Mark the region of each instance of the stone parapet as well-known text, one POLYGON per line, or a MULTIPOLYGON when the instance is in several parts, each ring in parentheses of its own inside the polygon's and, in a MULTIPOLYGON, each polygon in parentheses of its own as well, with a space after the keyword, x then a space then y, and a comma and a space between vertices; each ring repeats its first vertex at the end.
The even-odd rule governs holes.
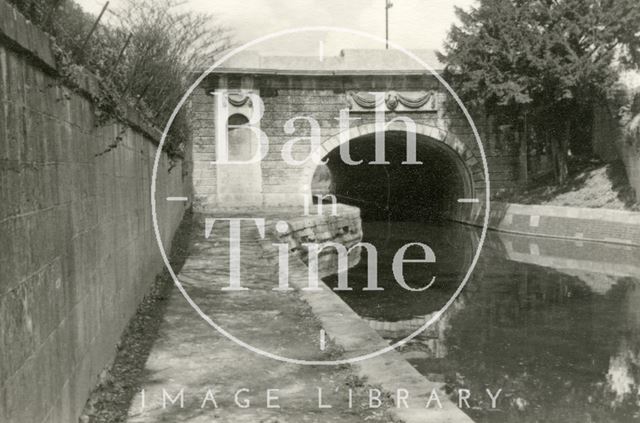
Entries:
MULTIPOLYGON (((636 212, 618 210, 536 205, 527 205, 495 202, 491 202, 490 207, 489 228, 495 230, 537 236, 612 243, 636 246, 640 246, 640 213, 636 212)), ((484 219, 484 208, 481 204, 474 208, 472 215, 468 218, 460 219, 465 223, 482 226, 484 219)))

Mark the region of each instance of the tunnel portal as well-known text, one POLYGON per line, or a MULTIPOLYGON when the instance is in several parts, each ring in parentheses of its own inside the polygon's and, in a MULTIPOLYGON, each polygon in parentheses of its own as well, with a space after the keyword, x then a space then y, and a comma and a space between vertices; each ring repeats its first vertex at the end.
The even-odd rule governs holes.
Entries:
POLYGON ((351 139, 348 143, 351 160, 356 161, 362 160, 361 164, 351 166, 341 159, 339 146, 335 148, 326 155, 327 163, 316 168, 313 180, 312 189, 315 194, 334 194, 339 202, 359 207, 364 220, 421 221, 435 221, 453 217, 460 207, 457 200, 472 195, 471 183, 468 171, 459 156, 447 145, 423 135, 417 134, 417 161, 423 164, 403 164, 407 157, 406 144, 407 133, 400 131, 387 131, 385 135, 385 159, 390 164, 371 164, 375 156, 375 133, 351 139))

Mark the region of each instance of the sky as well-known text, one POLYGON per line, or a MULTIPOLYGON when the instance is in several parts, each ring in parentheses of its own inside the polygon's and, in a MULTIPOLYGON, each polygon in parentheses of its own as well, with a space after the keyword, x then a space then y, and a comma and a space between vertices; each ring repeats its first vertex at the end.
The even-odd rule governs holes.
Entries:
MULTIPOLYGON (((236 46, 279 30, 307 26, 335 26, 363 31, 384 38, 385 34, 385 0, 186 0, 184 7, 215 15, 220 22, 232 30, 236 46)), ((475 4, 475 0, 392 0, 393 5, 389 12, 389 39, 407 49, 441 49, 449 28, 455 22, 454 5, 465 9, 475 4)), ((384 48, 384 44, 358 36, 334 32, 321 33, 305 33, 280 37, 251 48, 265 54, 304 55, 316 54, 320 40, 322 42, 325 55, 335 55, 345 48, 384 48)), ((97 14, 106 0, 75 0, 86 10, 97 14)), ((111 0, 110 5, 116 4, 124 0, 111 0)))

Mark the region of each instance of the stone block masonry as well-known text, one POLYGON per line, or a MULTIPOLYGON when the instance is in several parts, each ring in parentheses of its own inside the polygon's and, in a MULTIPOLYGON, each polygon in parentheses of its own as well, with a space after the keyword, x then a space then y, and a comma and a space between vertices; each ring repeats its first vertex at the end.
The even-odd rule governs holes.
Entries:
MULTIPOLYGON (((94 117, 94 106, 85 95, 63 86, 57 78, 48 36, 35 28, 7 3, 0 2, 0 421, 13 423, 68 422, 76 421, 99 374, 112 359, 121 333, 156 275, 163 266, 152 229, 150 205, 150 184, 153 161, 157 148, 157 133, 147 128, 131 112, 129 125, 119 124, 97 127, 94 117), (118 136, 123 138, 117 147, 103 154, 118 136)), ((168 246, 184 212, 185 203, 167 202, 164 197, 186 195, 191 181, 180 160, 173 162, 163 154, 158 174, 158 218, 164 244, 168 246)))
MULTIPOLYGON (((410 116, 419 126, 418 135, 444 145, 445 149, 458 159, 473 185, 467 194, 482 197, 486 186, 479 151, 469 124, 461 114, 448 111, 444 104, 445 95, 435 77, 422 75, 417 76, 336 75, 331 76, 308 73, 293 75, 267 74, 245 75, 243 69, 234 69, 222 74, 211 73, 190 96, 195 131, 194 144, 194 209, 203 212, 234 203, 248 208, 300 206, 312 178, 314 166, 293 166, 282 159, 282 147, 293 138, 310 136, 310 124, 302 120, 296 122, 294 134, 287 134, 284 128, 285 122, 296 116, 308 116, 316 120, 319 126, 323 155, 338 147, 340 130, 339 118, 340 111, 349 107, 350 93, 375 91, 419 93, 429 91, 439 98, 437 110, 415 110, 408 112, 387 111, 386 122, 401 116, 410 116), (269 139, 269 151, 261 162, 244 175, 255 175, 256 183, 250 183, 248 177, 242 180, 242 190, 231 186, 240 178, 225 176, 228 169, 212 163, 216 160, 216 104, 213 92, 236 92, 247 89, 260 97, 264 105, 264 112, 258 126, 269 139)), ((492 127, 486 118, 477 115, 476 122, 484 142, 493 192, 512 189, 518 186, 519 164, 517 151, 511 146, 497 147, 492 127)), ((375 133, 375 113, 353 110, 348 139, 353 139, 375 133)), ((309 140, 296 143, 291 154, 297 160, 305 159, 312 151, 309 140)), ((405 131, 407 126, 397 121, 391 130, 405 131)), ((248 107, 244 105, 233 108, 232 114, 244 111, 248 107)))
MULTIPOLYGON (((640 246, 640 213, 635 212, 616 210, 552 206, 509 204, 511 203, 492 202, 488 228, 500 231, 528 235, 586 241, 604 242, 637 247, 640 246)), ((484 220, 484 205, 478 204, 471 217, 462 221, 481 227, 484 220)))
POLYGON ((621 72, 618 81, 621 85, 624 101, 619 104, 613 101, 604 103, 594 108, 593 117, 592 143, 594 151, 599 157, 610 162, 619 159, 623 161, 629 182, 635 193, 636 199, 640 201, 640 115, 636 99, 640 98, 640 75, 637 71, 630 70, 621 72))

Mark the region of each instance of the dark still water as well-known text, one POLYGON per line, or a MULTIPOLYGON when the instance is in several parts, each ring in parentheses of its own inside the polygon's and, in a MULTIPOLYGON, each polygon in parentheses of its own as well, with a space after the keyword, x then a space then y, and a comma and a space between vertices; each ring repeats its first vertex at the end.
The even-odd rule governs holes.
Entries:
MULTIPOLYGON (((399 349, 407 360, 430 379, 444 382, 455 400, 457 389, 466 388, 471 392, 470 409, 463 408, 474 420, 482 422, 640 422, 640 251, 631 247, 524 237, 490 232, 473 276, 457 300, 434 325, 399 349), (494 392, 503 389, 493 411, 486 388, 494 392)), ((388 341, 400 340, 418 328, 448 300, 467 270, 478 242, 478 229, 454 224, 441 224, 364 222, 365 240, 378 247, 379 285, 386 289, 381 292, 363 292, 367 277, 367 259, 349 271, 349 281, 354 291, 339 293, 347 303, 388 341), (404 271, 408 285, 415 288, 423 287, 436 275, 436 282, 424 292, 410 292, 395 283, 391 265, 395 252, 404 244, 418 241, 428 244, 436 254, 436 264, 407 264, 404 271)), ((413 247, 406 256, 419 258, 421 250, 413 247)), ((327 282, 335 285, 335 277, 327 282)))

